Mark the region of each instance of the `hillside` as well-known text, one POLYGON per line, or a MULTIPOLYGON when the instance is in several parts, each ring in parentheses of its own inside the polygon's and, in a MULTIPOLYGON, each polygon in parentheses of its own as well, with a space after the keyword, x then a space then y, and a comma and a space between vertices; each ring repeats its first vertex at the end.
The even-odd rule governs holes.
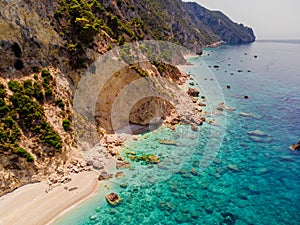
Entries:
MULTIPOLYGON (((120 46, 126 43, 143 40, 164 40, 179 44, 201 55, 203 47, 219 41, 223 41, 229 44, 240 44, 253 42, 255 38, 251 29, 232 22, 223 13, 210 11, 194 3, 184 3, 179 0, 110 0, 58 0, 48 1, 20 0, 12 1, 0 0, 0 55, 1 59, 0 68, 0 117, 0 195, 27 183, 39 181, 55 171, 62 176, 70 172, 85 170, 86 163, 81 161, 75 141, 72 124, 72 98, 74 90, 84 72, 98 57, 116 46, 120 46)), ((141 65, 131 65, 126 71, 129 80, 151 74, 155 77, 166 77, 176 85, 183 82, 182 74, 174 67, 153 62, 141 65)), ((139 118, 140 110, 135 108, 131 120, 138 124, 146 124, 149 118, 139 118)), ((151 99, 140 104, 147 109, 145 115, 150 115, 152 105, 163 104, 151 99)), ((109 132, 109 125, 100 128, 109 132)), ((99 118, 99 121, 107 121, 107 118, 99 118)), ((122 88, 117 86, 116 91, 122 88)), ((100 111, 98 116, 104 114, 100 111)), ((102 95, 108 96, 107 92, 102 95)))

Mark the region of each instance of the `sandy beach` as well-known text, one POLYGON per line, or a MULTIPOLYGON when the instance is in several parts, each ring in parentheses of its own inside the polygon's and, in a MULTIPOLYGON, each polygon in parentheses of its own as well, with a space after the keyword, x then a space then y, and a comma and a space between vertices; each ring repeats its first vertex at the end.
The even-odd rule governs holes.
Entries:
POLYGON ((69 209, 74 206, 85 200, 97 192, 98 186, 97 173, 94 171, 89 171, 71 175, 72 180, 66 184, 62 184, 50 190, 46 180, 39 183, 29 184, 19 188, 12 192, 0 197, 0 225, 35 225, 48 224, 56 219, 69 209), (49 190, 47 194, 47 190, 49 190))

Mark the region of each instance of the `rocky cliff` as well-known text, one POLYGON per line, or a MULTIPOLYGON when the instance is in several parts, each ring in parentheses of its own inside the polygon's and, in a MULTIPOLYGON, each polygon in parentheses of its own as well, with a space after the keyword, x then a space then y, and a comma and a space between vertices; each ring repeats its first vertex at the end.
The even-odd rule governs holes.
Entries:
MULTIPOLYGON (((76 148, 71 120, 72 110, 72 94, 84 71, 101 55, 116 46, 120 46, 130 42, 145 40, 164 40, 179 44, 201 55, 202 47, 220 41, 224 41, 230 44, 237 44, 253 42, 255 38, 251 29, 232 22, 226 16, 219 12, 212 12, 194 3, 184 3, 179 0, 44 0, 37 1, 31 0, 0 0, 0 97, 0 134, 0 194, 10 191, 25 183, 39 181, 55 171, 63 175, 66 167, 69 172, 73 171, 78 172, 78 168, 84 169, 84 162, 78 164, 76 148), (74 170, 73 165, 78 165, 74 170)), ((119 81, 120 85, 112 79, 113 88, 104 88, 100 94, 96 116, 98 124, 108 132, 112 132, 109 112, 113 99, 109 92, 113 91, 117 93, 125 84, 148 74, 153 77, 153 81, 161 86, 159 77, 164 77, 175 85, 182 84, 184 75, 173 66, 147 62, 140 65, 131 65, 120 72, 123 76, 123 80, 119 81)), ((164 119, 174 110, 165 102, 150 98, 137 103, 130 112, 130 122, 143 125, 152 122, 148 119, 157 115, 164 119)), ((186 116, 185 120, 200 123, 202 121, 184 110, 176 116, 186 116)), ((169 85, 170 92, 173 85, 169 85)))
POLYGON ((237 24, 232 21, 225 15, 219 11, 211 11, 201 6, 196 3, 188 2, 184 4, 188 10, 192 12, 191 16, 192 18, 200 20, 203 24, 211 29, 213 33, 215 33, 220 39, 228 44, 236 45, 237 44, 245 44, 250 43, 255 41, 255 36, 252 29, 248 27, 246 27, 242 24, 237 24))

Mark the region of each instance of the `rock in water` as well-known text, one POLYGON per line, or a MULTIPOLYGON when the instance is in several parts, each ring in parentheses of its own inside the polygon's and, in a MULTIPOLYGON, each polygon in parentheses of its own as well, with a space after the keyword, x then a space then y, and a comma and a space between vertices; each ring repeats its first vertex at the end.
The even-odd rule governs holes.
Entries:
POLYGON ((108 173, 105 171, 101 172, 101 173, 98 178, 99 182, 100 181, 112 178, 113 176, 113 175, 108 173))
POLYGON ((116 168, 119 169, 129 168, 130 167, 130 163, 125 161, 117 161, 116 164, 116 168))
POLYGON ((112 192, 112 193, 106 195, 105 197, 108 202, 110 205, 114 205, 114 206, 120 203, 121 199, 117 194, 112 192))
POLYGON ((250 136, 250 139, 255 142, 259 142, 266 143, 271 142, 273 139, 271 137, 263 136, 250 136))
POLYGON ((268 135, 266 134, 260 130, 256 130, 248 132, 248 135, 253 136, 257 136, 264 137, 268 135))
POLYGON ((251 113, 240 112, 239 115, 245 117, 251 117, 254 115, 251 113))
POLYGON ((223 224, 230 225, 234 225, 235 223, 235 217, 232 213, 228 212, 224 212, 226 213, 221 213, 221 215, 223 218, 223 224))
POLYGON ((169 145, 178 146, 179 145, 176 141, 164 139, 163 139, 159 141, 160 144, 169 145))
POLYGON ((189 93, 187 94, 193 97, 199 97, 199 95, 200 91, 194 88, 189 88, 187 93, 189 93))
POLYGON ((191 130, 194 131, 198 131, 199 129, 197 125, 193 124, 191 124, 191 130))
POLYGON ((148 158, 149 159, 151 164, 158 164, 160 161, 158 157, 154 155, 149 155, 148 158))
POLYGON ((294 144, 290 146, 290 149, 295 150, 299 150, 300 152, 300 139, 297 144, 294 144))

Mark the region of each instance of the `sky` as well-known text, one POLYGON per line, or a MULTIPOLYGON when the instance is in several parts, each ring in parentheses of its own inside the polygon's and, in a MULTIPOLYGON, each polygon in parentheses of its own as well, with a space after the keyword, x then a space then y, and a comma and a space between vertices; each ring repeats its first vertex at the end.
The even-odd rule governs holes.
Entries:
POLYGON ((183 0, 186 1, 194 1, 211 10, 217 10, 221 11, 235 22, 242 23, 252 28, 258 40, 259 39, 300 39, 300 0, 183 0))

